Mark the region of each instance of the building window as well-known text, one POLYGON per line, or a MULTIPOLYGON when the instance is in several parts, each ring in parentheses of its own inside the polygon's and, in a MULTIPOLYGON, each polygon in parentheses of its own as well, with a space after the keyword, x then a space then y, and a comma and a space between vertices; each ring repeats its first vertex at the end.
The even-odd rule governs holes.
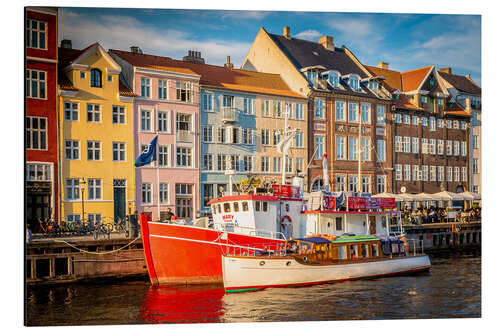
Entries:
POLYGON ((454 179, 456 182, 460 181, 460 167, 454 167, 454 177, 455 175, 454 179))
POLYGON ((249 98, 243 98, 243 113, 248 115, 252 115, 254 114, 253 105, 253 100, 249 98))
POLYGON ((113 80, 112 79, 112 75, 108 75, 107 80, 109 81, 107 82, 112 82, 113 80))
POLYGON ((429 120, 429 130, 431 131, 435 131, 436 129, 436 119, 434 117, 430 117, 429 120))
POLYGON ((461 144, 461 150, 462 156, 467 156, 467 146, 466 141, 462 141, 461 144))
POLYGON ((361 182, 362 187, 361 192, 366 193, 371 193, 371 180, 370 176, 363 176, 361 177, 362 181, 362 184, 361 182))
POLYGON ((429 180, 432 181, 436 181, 436 166, 430 166, 430 175, 429 180))
POLYGON ((262 156, 261 159, 261 172, 269 172, 269 157, 265 156, 262 156))
POLYGON ((345 180, 345 176, 343 175, 337 175, 336 178, 336 185, 335 190, 338 192, 345 191, 345 185, 346 187, 345 180))
POLYGON ((315 159, 319 159, 323 156, 324 152, 324 148, 325 136, 323 135, 316 135, 314 136, 315 142, 315 151, 316 151, 315 155, 315 159))
POLYGON ((285 161, 285 172, 288 173, 292 173, 293 171, 293 165, 292 167, 293 162, 292 158, 288 158, 288 156, 285 161))
POLYGON ((424 126, 428 126, 428 118, 424 117, 422 117, 421 120, 421 125, 424 126))
POLYGON ((417 116, 412 116, 412 124, 415 125, 419 125, 419 117, 417 116))
POLYGON ((399 113, 395 114, 394 121, 395 119, 395 123, 402 123, 402 118, 401 114, 397 114, 399 113))
POLYGON ((159 198, 160 204, 163 204, 168 202, 168 184, 166 183, 160 183, 159 186, 159 198))
POLYGON ((226 166, 227 156, 223 154, 218 154, 217 157, 217 171, 224 171, 228 168, 226 166))
POLYGON ((426 104, 428 101, 428 100, 427 96, 421 96, 421 102, 422 104, 426 104))
POLYGON ((296 107, 295 118, 298 120, 303 120, 304 118, 304 114, 303 107, 304 105, 300 103, 296 103, 296 107))
POLYGON ((446 177, 447 176, 446 180, 449 181, 453 181, 453 167, 447 167, 447 173, 446 177))
POLYGON ((345 150, 346 140, 344 136, 336 136, 336 159, 339 160, 344 160, 346 156, 345 155, 345 150))
POLYGON ((151 96, 151 80, 148 78, 142 77, 141 80, 141 97, 146 98, 150 98, 151 96))
MULTIPOLYGON (((217 186, 213 184, 203 184, 203 205, 204 207, 208 207, 208 203, 213 197, 214 199, 214 186, 217 186)), ((212 206, 214 207, 212 213, 215 214, 215 205, 212 206)))
POLYGON ((102 215, 99 213, 89 213, 88 216, 88 221, 90 224, 94 224, 101 223, 102 221, 102 215))
POLYGON ((477 158, 473 158, 472 161, 472 171, 474 174, 478 174, 479 172, 479 159, 477 158))
POLYGON ((406 181, 410 181, 411 179, 411 166, 407 164, 405 164, 404 167, 404 180, 406 181))
POLYGON ((336 72, 330 71, 328 77, 328 81, 333 88, 338 88, 339 78, 339 74, 336 72))
POLYGON ((65 102, 64 105, 64 119, 67 121, 78 121, 79 116, 78 118, 79 113, 78 108, 78 103, 69 102, 65 102))
POLYGON ((237 144, 240 142, 240 130, 242 130, 238 127, 230 127, 228 131, 228 133, 230 136, 230 143, 237 144))
POLYGON ((402 152, 403 150, 402 141, 402 137, 400 136, 395 136, 395 152, 402 152))
POLYGON ((149 111, 141 110, 141 131, 151 131, 151 111, 149 111))
POLYGON ((368 137, 362 137, 361 140, 361 160, 364 161, 369 161, 371 160, 370 147, 370 138, 368 137))
POLYGON ((299 173, 303 171, 304 163, 304 159, 302 158, 296 158, 295 165, 295 169, 297 173, 299 173))
POLYGON ((349 175, 349 191, 352 192, 356 192, 358 190, 357 187, 357 176, 351 175, 349 175))
POLYGON ((115 124, 125 124, 125 108, 121 106, 113 106, 112 109, 112 123, 115 124))
POLYGON ((419 139, 415 137, 412 137, 412 153, 418 154, 419 152, 419 139))
POLYGON ((162 111, 158 111, 158 115, 157 113, 158 119, 158 131, 163 133, 167 132, 168 128, 168 116, 167 112, 162 111))
POLYGON ((42 49, 46 49, 47 25, 45 21, 41 21, 32 19, 26 19, 26 39, 27 47, 32 48, 42 49))
POLYGON ((427 165, 422 165, 422 175, 421 180, 424 181, 428 181, 428 170, 429 170, 427 165))
POLYGON ((473 188, 473 192, 475 193, 479 193, 479 187, 476 185, 474 185, 473 188))
POLYGON ((177 81, 176 84, 176 97, 178 101, 189 102, 191 101, 192 85, 190 82, 185 82, 177 81))
POLYGON ((377 157, 378 161, 383 162, 387 161, 386 160, 386 141, 384 140, 377 140, 377 157))
POLYGON ((100 122, 101 118, 100 104, 87 104, 87 122, 100 122))
POLYGON ((358 160, 357 151, 358 144, 358 140, 357 137, 349 137, 348 140, 349 148, 348 146, 349 151, 348 152, 349 156, 349 160, 358 160))
POLYGON ((345 121, 345 102, 343 101, 336 101, 336 121, 345 121))
POLYGON ((167 99, 168 89, 168 80, 158 80, 158 99, 162 100, 166 100, 167 99))
POLYGON ((209 171, 213 170, 213 155, 211 154, 203 154, 203 167, 202 165, 203 170, 209 171))
POLYGON ((264 145, 268 145, 270 144, 269 139, 270 134, 269 130, 265 129, 261 129, 261 144, 264 145))
POLYGON ((98 200, 102 199, 102 180, 100 179, 95 179, 89 178, 87 183, 88 185, 88 200, 98 200))
POLYGON ((358 104, 356 103, 349 103, 348 117, 348 121, 351 122, 358 122, 358 111, 357 113, 358 104))
POLYGON ((449 129, 453 128, 452 127, 452 121, 450 120, 446 120, 446 127, 449 129))
POLYGON ((452 142, 451 140, 447 140, 446 143, 446 155, 451 156, 452 154, 452 142))
POLYGON ((145 204, 151 204, 152 202, 152 184, 150 183, 143 183, 141 188, 142 198, 142 203, 145 204))
POLYGON ((36 98, 45 99, 46 97, 46 72, 44 71, 35 70, 31 69, 26 69, 26 97, 32 98, 36 98))
POLYGON ((386 192, 386 176, 384 175, 377 175, 377 193, 382 193, 386 192))
POLYGON ((270 100, 262 100, 261 103, 261 108, 262 116, 265 117, 270 117, 271 115, 271 111, 270 100))
POLYGON ((113 161, 125 161, 125 143, 123 142, 113 142, 112 145, 112 147, 113 161))
POLYGON ((433 155, 436 154, 436 140, 434 139, 429 139, 428 153, 433 155))
POLYGON ((453 129, 459 129, 459 121, 457 120, 453 120, 453 129))
POLYGON ((79 141, 75 140, 65 140, 65 159, 70 160, 78 160, 79 158, 79 141))
POLYGON ((376 125, 384 125, 385 123, 385 106, 381 105, 377 105, 376 114, 377 114, 376 121, 376 125))
POLYGON ((66 196, 66 200, 76 200, 80 199, 80 182, 78 178, 70 178, 66 179, 66 187, 65 192, 66 196))
POLYGON ((319 98, 315 98, 315 119, 324 119, 324 107, 325 103, 324 99, 319 98))
POLYGON ((274 130, 273 133, 273 145, 277 145, 280 142, 281 138, 281 132, 278 130, 274 130))
POLYGON ((100 141, 87 141, 87 160, 92 161, 99 161, 101 158, 101 145, 100 141))
POLYGON ((439 155, 444 155, 444 140, 437 139, 439 140, 437 140, 438 144, 437 147, 437 151, 439 155))
POLYGON ((438 166, 437 171, 438 171, 437 175, 438 181, 443 181, 444 179, 444 166, 438 166))
POLYGON ((405 153, 409 153, 411 152, 410 141, 410 137, 406 137, 405 135, 404 140, 404 151, 405 153))
POLYGON ((66 221, 69 222, 80 222, 81 218, 79 214, 68 214, 66 217, 66 221))
POLYGON ((422 154, 428 154, 428 140, 429 139, 425 138, 420 139, 422 140, 422 154))
POLYGON ((239 171, 240 167, 240 162, 239 164, 240 159, 239 155, 236 155, 232 154, 234 155, 229 155, 230 157, 230 165, 232 169, 232 170, 239 171))
POLYGON ((51 169, 50 165, 46 164, 27 163, 26 166, 26 179, 29 181, 50 181, 52 177, 51 176, 51 169))
POLYGON ((180 167, 190 167, 192 166, 191 155, 191 148, 183 147, 177 147, 177 152, 176 156, 177 166, 180 167))
POLYGON ((205 125, 201 127, 202 133, 202 141, 205 143, 212 143, 213 141, 213 126, 209 125, 205 125))
POLYGON ((251 156, 244 156, 243 159, 243 171, 252 171, 253 169, 253 156, 249 155, 251 156))
POLYGON ((465 182, 467 181, 467 169, 466 167, 462 167, 461 169, 462 173, 462 181, 465 182))
POLYGON ((362 123, 366 124, 371 123, 370 120, 370 104, 366 103, 361 103, 361 119, 362 123))
POLYGON ((466 130, 466 122, 464 121, 460 121, 460 129, 465 130, 466 130))
POLYGON ((437 119, 437 128, 443 128, 443 119, 437 119))
POLYGON ((409 115, 404 115, 403 118, 403 123, 408 125, 411 124, 411 120, 410 122, 411 119, 409 115))
POLYGON ((419 176, 419 166, 417 165, 413 165, 413 178, 412 176, 413 181, 418 181, 420 177, 419 176))
POLYGON ((91 87, 97 87, 101 88, 102 86, 102 72, 98 69, 94 69, 96 68, 92 69, 91 68, 90 74, 91 72, 91 87))
POLYGON ((458 141, 454 141, 454 156, 459 156, 460 154, 460 142, 458 141))
POLYGON ((168 166, 168 146, 164 146, 160 145, 158 148, 158 162, 160 167, 164 167, 168 166))
POLYGON ((274 173, 278 173, 281 172, 281 157, 273 157, 273 171, 274 173))
POLYGON ((253 130, 249 128, 243 128, 242 131, 242 143, 245 144, 250 144, 250 145, 254 144, 253 139, 253 130))
POLYGON ((402 165, 400 164, 396 164, 395 167, 395 176, 396 180, 402 180, 402 165))
POLYGON ((300 132, 300 131, 296 133, 295 138, 295 147, 298 148, 302 148, 304 147, 303 132, 300 132))
POLYGON ((192 185, 188 184, 176 184, 175 187, 176 191, 176 195, 181 196, 188 196, 192 195, 192 185))
POLYGON ((191 130, 191 115, 185 114, 176 114, 176 130, 180 130, 189 131, 191 130))
POLYGON ((478 138, 478 136, 477 135, 473 135, 472 138, 472 147, 473 149, 477 149, 479 148, 478 141, 479 143, 478 138))
POLYGON ((80 77, 81 79, 85 79, 86 75, 85 72, 81 71, 80 73, 80 77))
POLYGON ((205 111, 213 111, 213 95, 211 94, 206 94, 206 92, 203 96, 202 104, 204 112, 205 111))
POLYGON ((350 74, 348 84, 350 86, 352 90, 357 91, 359 90, 359 79, 357 75, 350 74))
POLYGON ((47 150, 47 118, 43 117, 26 117, 26 148, 28 149, 47 150))

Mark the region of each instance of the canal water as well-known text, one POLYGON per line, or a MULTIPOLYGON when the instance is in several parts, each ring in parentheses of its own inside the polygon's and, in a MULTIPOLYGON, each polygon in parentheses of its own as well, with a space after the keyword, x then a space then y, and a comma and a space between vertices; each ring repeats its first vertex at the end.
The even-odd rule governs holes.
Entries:
POLYGON ((173 287, 153 287, 145 280, 107 283, 82 284, 48 287, 32 287, 27 290, 26 312, 27 326, 132 324, 145 323, 180 323, 302 321, 425 318, 477 318, 481 316, 481 257, 477 255, 468 256, 431 257, 432 267, 431 272, 414 275, 353 281, 299 288, 272 288, 256 292, 228 294, 219 286, 173 287))

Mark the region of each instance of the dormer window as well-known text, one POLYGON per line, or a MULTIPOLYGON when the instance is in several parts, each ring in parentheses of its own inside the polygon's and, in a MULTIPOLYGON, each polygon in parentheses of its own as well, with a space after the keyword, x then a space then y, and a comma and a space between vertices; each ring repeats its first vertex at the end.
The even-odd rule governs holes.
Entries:
POLYGON ((433 78, 431 78, 429 82, 429 83, 432 88, 435 84, 435 82, 433 78))
POLYGON ((358 91, 359 89, 359 77, 357 75, 353 74, 352 73, 349 77, 348 84, 353 90, 358 91))
POLYGON ((98 69, 91 69, 91 87, 102 87, 102 72, 98 69))
POLYGON ((375 92, 377 92, 379 88, 379 82, 377 81, 369 81, 368 85, 369 89, 375 92))
POLYGON ((314 84, 317 82, 317 71, 315 70, 307 70, 306 75, 309 82, 309 83, 314 84))
POLYGON ((427 96, 421 96, 421 103, 425 104, 426 102, 427 104, 428 100, 427 96))
POLYGON ((337 71, 327 71, 329 72, 324 72, 322 76, 322 79, 327 80, 331 87, 336 88, 338 88, 339 83, 339 79, 340 75, 337 71))

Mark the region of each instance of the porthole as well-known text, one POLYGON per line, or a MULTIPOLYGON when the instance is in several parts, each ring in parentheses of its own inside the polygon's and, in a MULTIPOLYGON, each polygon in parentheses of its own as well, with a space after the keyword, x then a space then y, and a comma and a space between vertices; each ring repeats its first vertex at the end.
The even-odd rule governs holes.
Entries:
POLYGON ((286 266, 290 266, 291 265, 291 261, 287 261, 286 264, 286 266))
POLYGON ((305 262, 307 262, 307 258, 305 255, 303 258, 304 263, 305 262))
POLYGON ((261 266, 265 265, 265 263, 266 262, 262 261, 258 264, 261 266))

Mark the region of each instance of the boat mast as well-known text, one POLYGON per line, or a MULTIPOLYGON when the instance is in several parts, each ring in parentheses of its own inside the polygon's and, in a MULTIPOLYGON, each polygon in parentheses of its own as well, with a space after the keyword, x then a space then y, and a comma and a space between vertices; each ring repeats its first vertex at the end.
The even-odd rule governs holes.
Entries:
MULTIPOLYGON (((286 153, 285 149, 283 149, 282 154, 282 159, 283 157, 282 164, 282 185, 285 185, 286 174, 285 170, 286 164, 286 153)), ((285 112, 284 116, 285 118, 283 135, 283 139, 287 138, 286 137, 287 129, 287 121, 288 117, 289 107, 288 103, 285 103, 285 112)))
POLYGON ((358 107, 358 122, 359 126, 358 133, 358 180, 357 184, 358 189, 358 193, 361 193, 361 109, 362 108, 358 107))

